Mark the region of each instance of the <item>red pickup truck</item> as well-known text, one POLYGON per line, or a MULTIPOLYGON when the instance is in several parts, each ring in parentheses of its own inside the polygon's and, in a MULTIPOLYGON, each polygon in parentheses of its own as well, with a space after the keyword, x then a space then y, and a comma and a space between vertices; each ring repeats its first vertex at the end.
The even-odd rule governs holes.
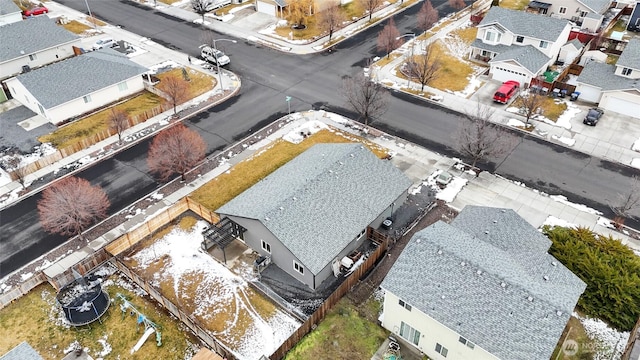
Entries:
POLYGON ((506 104, 518 93, 520 85, 517 81, 510 80, 503 83, 500 87, 495 93, 493 97, 493 101, 499 103, 506 104))

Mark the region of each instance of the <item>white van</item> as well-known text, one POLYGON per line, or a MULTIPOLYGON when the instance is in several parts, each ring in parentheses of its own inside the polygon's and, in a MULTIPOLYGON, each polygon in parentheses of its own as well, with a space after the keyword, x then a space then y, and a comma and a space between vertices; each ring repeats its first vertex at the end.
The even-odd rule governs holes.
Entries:
POLYGON ((218 63, 219 66, 223 66, 230 63, 230 58, 221 51, 212 48, 212 47, 205 45, 201 46, 201 58, 204 60, 214 64, 218 63))

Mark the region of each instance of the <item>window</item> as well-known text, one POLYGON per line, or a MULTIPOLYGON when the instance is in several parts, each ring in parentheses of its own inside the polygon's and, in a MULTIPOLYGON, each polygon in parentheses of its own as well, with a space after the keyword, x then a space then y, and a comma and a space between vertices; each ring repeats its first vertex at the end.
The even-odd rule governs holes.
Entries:
POLYGON ((465 345, 471 349, 473 349, 475 348, 475 344, 464 338, 465 337, 460 336, 459 338, 459 342, 465 345))
POLYGON ((549 43, 546 41, 540 41, 540 43, 539 47, 545 49, 547 48, 549 43))
POLYGON ((438 343, 436 343, 435 351, 442 355, 443 357, 447 357, 448 351, 449 350, 438 343))
POLYGON ((561 14, 565 14, 567 9, 566 7, 560 7, 559 9, 559 13, 561 14))
POLYGON ((126 81, 119 83, 118 86, 119 91, 124 91, 128 89, 128 86, 126 81))
POLYGON ((418 345, 420 337, 420 332, 403 322, 401 322, 400 332, 400 336, 409 341, 415 345, 418 345))
POLYGON ((501 34, 490 31, 486 31, 485 34, 485 40, 493 42, 499 42, 501 39, 501 34))
POLYGON ((33 61, 37 59, 37 58, 36 54, 33 54, 29 55, 30 62, 31 61, 33 61))
POLYGON ((587 16, 588 12, 586 11, 581 11, 580 13, 580 17, 584 18, 585 17, 587 16))
POLYGON ((270 244, 266 242, 263 240, 261 240, 261 245, 262 249, 269 253, 271 253, 271 249, 270 244))
POLYGON ((524 37, 522 36, 517 36, 516 38, 516 42, 519 43, 523 43, 524 39, 524 37))
POLYGON ((632 69, 630 68, 623 68, 622 71, 622 75, 628 76, 629 75, 632 73, 632 69))
POLYGON ((293 265, 295 270, 301 274, 304 274, 304 267, 295 261, 293 261, 293 265))
POLYGON ((87 103, 91 102, 92 100, 91 101, 91 96, 89 95, 87 95, 83 97, 84 102, 87 103))
POLYGON ((411 311, 412 307, 404 301, 400 299, 399 300, 399 305, 403 307, 409 311, 411 311))

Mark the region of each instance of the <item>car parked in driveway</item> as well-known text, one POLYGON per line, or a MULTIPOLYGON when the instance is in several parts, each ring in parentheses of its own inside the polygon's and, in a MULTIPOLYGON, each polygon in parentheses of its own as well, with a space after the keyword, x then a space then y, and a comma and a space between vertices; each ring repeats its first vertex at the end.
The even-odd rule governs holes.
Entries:
POLYGON ((97 50, 99 49, 113 47, 116 45, 116 41, 112 38, 105 38, 98 40, 93 46, 93 50, 97 50))
POLYGON ((602 116, 604 112, 602 109, 596 108, 592 108, 588 110, 588 112, 583 121, 583 125, 584 124, 592 126, 595 126, 599 120, 602 116))
POLYGON ((47 8, 43 6, 38 6, 23 11, 23 15, 26 17, 40 15, 45 14, 49 12, 48 8, 47 8))

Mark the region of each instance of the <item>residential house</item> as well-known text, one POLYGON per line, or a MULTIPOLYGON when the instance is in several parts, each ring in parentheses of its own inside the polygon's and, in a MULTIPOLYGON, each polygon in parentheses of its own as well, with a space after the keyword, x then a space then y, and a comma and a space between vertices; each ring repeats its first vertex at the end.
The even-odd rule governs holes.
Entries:
POLYGON ((0 360, 44 360, 33 347, 29 346, 31 345, 25 341, 24 341, 18 345, 5 354, 0 356, 0 360))
POLYGON ((569 64, 578 58, 584 49, 584 45, 576 38, 569 41, 561 47, 558 57, 557 61, 565 64, 569 64))
POLYGON ((529 2, 528 10, 562 19, 565 19, 581 25, 581 31, 597 32, 601 25, 606 11, 610 8, 612 0, 554 0, 536 1, 538 0, 529 2))
POLYGON ((22 21, 22 13, 20 8, 11 0, 0 0, 0 26, 17 22, 22 21))
POLYGON ((608 64, 595 61, 587 61, 577 81, 576 91, 580 92, 580 99, 586 101, 598 104, 599 108, 640 119, 638 108, 640 104, 640 38, 631 38, 615 65, 608 64))
POLYGON ((37 69, 7 80, 6 84, 14 98, 33 111, 47 119, 55 125, 68 119, 91 111, 143 90, 144 86, 142 75, 147 69, 131 61, 125 56, 114 50, 105 48, 78 56, 37 69))
POLYGON ((466 206, 451 224, 440 221, 416 233, 401 254, 381 284, 385 292, 381 325, 432 359, 474 360, 493 359, 549 359, 580 296, 587 285, 547 252, 552 242, 512 210, 477 206, 466 206))
POLYGON ((6 99, 9 92, 3 80, 38 67, 68 58, 74 55, 74 47, 81 47, 80 37, 55 24, 55 22, 46 16, 39 16, 28 20, 15 22, 0 26, 0 82, 2 86, 0 90, 0 102, 6 99))
POLYGON ((284 10, 287 5, 287 0, 255 0, 256 11, 262 13, 270 15, 276 17, 284 17, 284 10))
POLYGON ((319 288, 323 281, 334 275, 334 267, 340 267, 340 260, 362 245, 365 240, 368 227, 378 228, 382 222, 387 217, 405 201, 411 182, 403 173, 389 162, 378 158, 362 144, 351 143, 347 144, 318 144, 307 150, 226 204, 216 211, 222 218, 226 217, 246 229, 242 237, 245 243, 260 254, 271 258, 271 262, 313 290, 319 288))
POLYGON ((544 73, 549 65, 555 62, 562 46, 567 42, 571 27, 568 21, 521 11, 516 11, 494 6, 487 13, 478 26, 477 37, 471 45, 471 59, 487 62, 490 67, 489 74, 493 79, 503 82, 509 80, 519 81, 522 87, 530 84, 532 79, 544 73))

